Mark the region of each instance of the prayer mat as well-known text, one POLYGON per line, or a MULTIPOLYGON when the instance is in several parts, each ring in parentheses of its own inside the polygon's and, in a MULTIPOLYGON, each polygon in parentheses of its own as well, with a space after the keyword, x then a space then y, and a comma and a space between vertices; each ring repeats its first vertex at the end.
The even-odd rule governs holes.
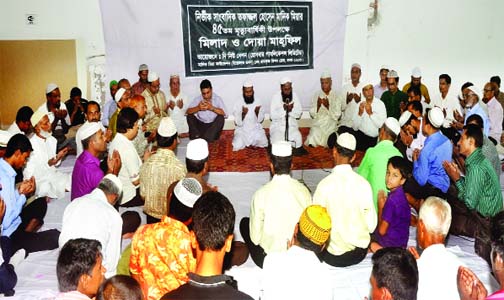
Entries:
MULTIPOLYGON (((232 141, 235 130, 223 130, 221 134, 220 139, 209 144, 209 167, 211 172, 245 172, 270 171, 269 165, 270 161, 268 155, 267 148, 248 147, 238 151, 232 152, 232 141)), ((295 156, 293 159, 293 170, 318 169, 331 169, 334 165, 331 150, 321 147, 305 147, 309 154, 302 156, 295 156)), ((358 165, 363 157, 363 152, 358 152, 353 166, 358 165)), ((310 128, 300 128, 304 143, 310 128)), ((268 128, 265 133, 268 135, 268 128)))

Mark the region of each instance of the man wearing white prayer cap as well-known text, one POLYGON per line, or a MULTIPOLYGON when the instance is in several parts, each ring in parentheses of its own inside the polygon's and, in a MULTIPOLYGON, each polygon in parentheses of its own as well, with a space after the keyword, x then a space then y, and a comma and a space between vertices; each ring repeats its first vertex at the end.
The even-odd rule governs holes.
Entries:
POLYGON ((374 85, 374 93, 376 98, 380 99, 383 93, 388 90, 387 81, 387 76, 389 71, 389 67, 385 65, 382 65, 379 71, 380 81, 378 84, 374 85))
POLYGON ((264 109, 260 100, 255 98, 255 94, 253 84, 249 79, 243 83, 242 89, 243 101, 237 101, 233 112, 235 124, 235 129, 232 143, 234 152, 245 148, 246 147, 268 147, 268 141, 264 130, 261 123, 264 121, 264 109))
POLYGON ((359 104, 359 108, 357 113, 354 117, 353 124, 353 128, 355 131, 355 137, 357 141, 357 150, 365 151, 370 147, 374 147, 377 143, 377 139, 379 134, 379 130, 387 117, 385 105, 381 100, 374 97, 374 89, 372 84, 370 83, 364 85, 362 92, 364 98, 359 104))
POLYGON ((292 161, 292 148, 291 143, 284 141, 277 141, 272 144, 271 155, 270 170, 273 175, 272 180, 256 191, 253 196, 250 212, 250 218, 243 218, 240 222, 240 232, 250 252, 250 254, 255 264, 262 268, 263 262, 266 255, 270 253, 287 251, 286 243, 292 236, 292 230, 299 220, 299 217, 306 207, 311 204, 311 195, 306 186, 290 176, 292 161))
POLYGON ((305 142, 305 145, 326 147, 328 136, 337 130, 339 119, 342 113, 342 99, 340 99, 332 88, 332 81, 330 71, 324 71, 320 77, 320 84, 321 88, 312 96, 310 115, 312 119, 312 123, 309 134, 305 142))
POLYGON ((132 96, 137 95, 141 95, 148 86, 149 82, 148 81, 149 69, 148 65, 144 64, 140 64, 138 72, 139 79, 136 83, 135 82, 131 88, 132 92, 132 96))
POLYGON ((270 110, 271 125, 270 126, 270 140, 271 144, 280 141, 289 141, 294 149, 294 155, 304 155, 308 152, 303 148, 302 141, 302 137, 298 127, 298 120, 301 116, 302 112, 301 102, 299 98, 292 88, 292 79, 285 77, 280 80, 280 91, 274 94, 271 101, 270 110))
POLYGON ((173 120, 169 117, 165 117, 161 119, 156 135, 158 150, 145 161, 140 170, 140 196, 145 200, 144 211, 147 216, 147 223, 154 223, 159 222, 166 213, 168 208, 166 199, 168 190, 171 184, 184 178, 187 172, 185 165, 176 157, 175 152, 178 143, 177 138, 177 130, 173 120))
POLYGON ((178 134, 179 138, 185 138, 189 136, 189 128, 187 123, 186 114, 187 109, 189 104, 189 100, 187 96, 181 91, 180 86, 180 76, 177 74, 171 74, 169 83, 170 87, 170 91, 167 96, 168 111, 170 116, 175 124, 178 134))
POLYGON ((145 98, 147 109, 146 114, 144 118, 144 123, 146 127, 146 132, 154 132, 158 128, 161 118, 168 116, 167 111, 168 107, 165 94, 160 88, 160 78, 157 73, 150 71, 148 77, 148 86, 141 95, 145 98))
POLYGON ((422 131, 426 137, 424 146, 421 150, 417 149, 413 151, 413 168, 412 177, 407 180, 403 187, 405 192, 411 196, 407 199, 412 201, 409 203, 418 210, 421 199, 425 199, 430 196, 435 196, 446 199, 448 189, 450 185, 450 180, 443 166, 443 161, 451 162, 453 147, 452 143, 440 130, 445 120, 444 113, 440 107, 434 107, 427 111, 423 118, 423 122, 422 131))
POLYGON ((332 151, 335 166, 330 174, 320 181, 313 196, 313 203, 326 207, 331 218, 332 225, 329 244, 318 257, 331 266, 344 267, 359 263, 365 258, 370 240, 370 235, 374 230, 377 224, 377 213, 373 203, 372 191, 368 181, 353 171, 351 164, 355 158, 356 140, 351 133, 343 133, 338 136, 334 133, 328 138, 328 146, 332 151))
MULTIPOLYGON (((78 131, 78 135, 82 149, 82 153, 78 157, 75 163, 72 174, 72 179, 71 200, 86 195, 96 188, 98 184, 105 174, 100 167, 100 158, 107 150, 107 146, 104 128, 100 121, 87 122, 82 125, 78 131)), ((107 173, 117 175, 121 167, 121 160, 118 152, 114 150, 107 159, 107 173)))
MULTIPOLYGON (((117 132, 117 119, 119 114, 121 110, 129 106, 130 96, 131 94, 129 90, 125 88, 121 87, 122 88, 119 88, 115 95, 114 100, 116 101, 117 107, 116 111, 113 113, 109 121, 109 125, 108 129, 111 130, 112 134, 111 138, 113 139, 115 136, 117 132)), ((128 86, 129 86, 129 82, 126 80, 124 84, 128 86)))
POLYGON ((353 120, 358 111, 359 104, 362 98, 362 91, 363 85, 360 80, 361 74, 361 67, 358 63, 354 63, 351 67, 350 78, 351 76, 351 82, 344 85, 343 86, 339 97, 342 104, 342 114, 338 130, 338 133, 349 132, 353 132, 353 120))
MULTIPOLYGON (((85 118, 86 116, 86 121, 77 131, 75 137, 76 146, 77 152, 76 156, 78 157, 83 151, 82 142, 82 127, 90 122, 95 123, 99 123, 100 127, 104 134, 108 133, 106 129, 100 121, 100 106, 97 102, 93 101, 89 101, 86 107, 85 118)), ((109 135, 112 133, 109 131, 109 135)))
POLYGON ((70 191, 71 185, 70 175, 60 172, 57 168, 69 150, 67 146, 63 148, 57 153, 57 140, 51 134, 51 125, 47 111, 42 108, 34 112, 30 120, 34 128, 34 133, 30 139, 33 150, 23 173, 24 178, 35 177, 36 185, 36 189, 35 196, 39 197, 60 198, 64 197, 66 191, 70 191))
POLYGON ((387 117, 393 117, 397 119, 399 118, 402 111, 406 110, 406 106, 408 102, 408 95, 399 89, 399 78, 398 73, 394 70, 390 70, 387 77, 388 90, 382 94, 381 99, 384 103, 386 107, 387 113, 387 117))
POLYGON ((475 114, 480 116, 483 122, 483 132, 485 136, 489 136, 490 125, 490 121, 489 117, 484 108, 485 104, 482 99, 481 91, 473 85, 472 85, 465 88, 466 95, 464 98, 465 111, 465 115, 462 122, 461 116, 458 121, 457 118, 452 122, 452 126, 458 130, 462 130, 464 125, 467 123, 467 119, 471 116, 475 114))
POLYGON ((427 87, 423 84, 421 83, 422 73, 419 67, 415 67, 412 71, 411 76, 411 81, 404 85, 405 86, 401 89, 404 93, 408 93, 408 91, 411 87, 415 87, 419 88, 424 101, 428 104, 430 103, 430 98, 429 93, 427 87))
MULTIPOLYGON (((46 96, 46 102, 37 109, 48 115, 52 130, 52 134, 57 140, 57 148, 60 149, 69 143, 74 149, 73 141, 67 140, 65 134, 68 133, 68 130, 71 123, 69 114, 66 106, 64 102, 61 102, 61 93, 58 85, 53 83, 49 83, 46 88, 45 92, 46 96)), ((35 126, 34 124, 31 125, 35 126)))
POLYGON ((206 140, 200 138, 189 141, 188 146, 187 144, 186 159, 185 161, 186 165, 187 173, 186 177, 196 179, 201 185, 203 189, 203 193, 210 191, 217 191, 217 188, 207 183, 204 177, 208 172, 209 168, 208 163, 209 156, 208 143, 206 140))
POLYGON ((394 144, 399 136, 401 128, 398 120, 389 116, 384 122, 379 131, 378 139, 379 141, 376 146, 369 148, 366 152, 357 172, 366 179, 370 184, 372 189, 374 204, 377 212, 378 206, 378 194, 380 190, 387 191, 385 178, 387 170, 387 164, 389 159, 394 156, 402 156, 401 152, 394 146, 394 144))

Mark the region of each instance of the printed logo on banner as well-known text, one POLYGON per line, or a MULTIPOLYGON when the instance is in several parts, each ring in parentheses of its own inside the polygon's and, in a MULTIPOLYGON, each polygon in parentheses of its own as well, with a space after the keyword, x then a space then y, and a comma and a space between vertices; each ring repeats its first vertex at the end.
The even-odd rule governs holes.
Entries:
POLYGON ((312 2, 274 1, 241 1, 181 0, 184 43, 186 77, 208 75, 276 71, 299 69, 313 69, 312 6, 312 2))

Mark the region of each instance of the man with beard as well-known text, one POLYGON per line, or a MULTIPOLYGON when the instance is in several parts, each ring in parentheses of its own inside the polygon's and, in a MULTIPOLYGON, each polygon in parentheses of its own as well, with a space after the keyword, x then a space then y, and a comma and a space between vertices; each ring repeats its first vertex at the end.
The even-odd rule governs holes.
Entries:
POLYGON ((160 90, 160 79, 157 73, 153 72, 150 72, 148 78, 148 86, 141 95, 145 98, 147 109, 144 119, 144 123, 146 126, 146 131, 151 132, 155 131, 158 127, 161 119, 167 116, 167 110, 168 106, 164 92, 160 90))
POLYGON ((328 72, 324 72, 320 78, 321 89, 315 93, 312 99, 312 106, 310 111, 310 115, 313 119, 309 134, 305 142, 305 145, 320 146, 326 147, 329 135, 336 131, 339 119, 341 115, 342 103, 332 88, 332 83, 331 74, 328 72))
POLYGON ((57 141, 51 134, 51 124, 48 115, 42 110, 38 110, 31 116, 31 122, 34 127, 34 134, 30 139, 33 150, 31 153, 30 158, 23 172, 24 178, 35 177, 36 185, 36 190, 35 195, 38 197, 63 198, 66 190, 70 192, 71 182, 69 174, 62 173, 56 168, 61 162, 66 155, 69 149, 65 147, 58 152, 56 151, 57 141))
POLYGON ((61 149, 63 147, 68 144, 65 135, 68 131, 69 127, 71 123, 67 108, 65 103, 61 103, 61 95, 59 87, 55 83, 50 83, 46 88, 46 103, 42 104, 38 109, 47 115, 49 119, 52 134, 57 140, 57 149, 61 149))
POLYGON ((261 124, 264 119, 264 110, 260 101, 256 100, 254 97, 254 90, 252 82, 246 81, 243 85, 242 89, 244 102, 240 103, 236 106, 234 111, 235 125, 235 129, 233 141, 233 151, 237 151, 249 146, 256 147, 265 147, 268 145, 268 141, 266 137, 265 132, 261 124))
POLYGON ((425 101, 425 103, 429 104, 430 102, 430 98, 429 93, 427 87, 423 84, 421 82, 422 75, 419 67, 415 67, 412 71, 411 76, 411 80, 409 83, 405 84, 402 90, 404 93, 408 93, 409 95, 408 91, 410 87, 416 87, 420 89, 421 95, 425 101))
POLYGON ((176 126, 179 138, 185 138, 189 136, 189 128, 187 122, 186 116, 186 111, 189 103, 189 99, 185 94, 181 92, 180 87, 180 79, 178 74, 172 74, 170 77, 170 92, 168 95, 167 101, 169 112, 169 114, 176 126))
POLYGON ((109 121, 109 125, 108 129, 110 129, 112 133, 111 139, 113 139, 117 132, 117 122, 118 116, 121 110, 122 109, 128 107, 131 96, 130 92, 131 88, 129 82, 125 79, 119 82, 120 87, 116 94, 114 99, 115 99, 117 107, 115 111, 109 121))
POLYGON ((139 79, 137 82, 133 84, 132 89, 132 96, 136 95, 140 95, 147 89, 149 84, 148 81, 149 69, 147 65, 142 63, 139 67, 139 69, 138 73, 139 79))
POLYGON ((342 114, 338 130, 338 134, 345 132, 349 132, 353 134, 353 118, 357 113, 359 106, 360 100, 361 102, 363 84, 359 81, 362 73, 360 64, 354 63, 351 67, 351 82, 343 85, 342 90, 340 94, 340 98, 343 99, 342 114))
POLYGON ((292 155, 305 155, 309 153, 303 148, 301 134, 299 130, 297 120, 301 117, 302 109, 299 97, 292 91, 292 80, 286 77, 280 80, 281 90, 274 95, 271 101, 270 115, 271 119, 270 132, 270 142, 273 144, 279 141, 285 141, 290 142, 292 147, 295 148, 292 155))
POLYGON ((104 103, 102 118, 102 124, 106 127, 110 126, 109 125, 109 121, 113 113, 116 111, 117 107, 116 102, 114 99, 115 95, 119 88, 118 83, 116 80, 112 80, 109 84, 110 94, 112 98, 106 101, 105 105, 104 103))

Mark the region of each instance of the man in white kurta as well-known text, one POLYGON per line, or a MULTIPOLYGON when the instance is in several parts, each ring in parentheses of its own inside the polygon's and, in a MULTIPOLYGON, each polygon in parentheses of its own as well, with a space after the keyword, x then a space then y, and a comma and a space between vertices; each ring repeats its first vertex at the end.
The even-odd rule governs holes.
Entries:
POLYGON ((360 102, 358 110, 354 116, 353 121, 353 128, 356 132, 357 150, 365 151, 370 147, 374 147, 377 143, 379 130, 387 118, 387 114, 385 105, 381 100, 374 97, 374 89, 372 84, 368 84, 363 87, 362 93, 365 99, 360 102))
POLYGON ((178 74, 174 74, 170 76, 170 92, 167 97, 168 110, 169 114, 176 126, 179 137, 183 138, 188 136, 189 128, 187 122, 186 115, 186 111, 188 107, 189 103, 189 99, 185 94, 181 92, 180 87, 180 79, 178 74))
POLYGON ((119 179, 115 175, 109 174, 103 178, 98 187, 89 194, 73 200, 65 209, 62 221, 62 229, 59 239, 59 244, 61 248, 69 239, 83 238, 99 240, 102 246, 103 264, 107 271, 105 276, 109 278, 115 275, 117 266, 121 253, 122 219, 118 212, 113 205, 117 201, 122 189, 122 185, 119 179))
POLYGON ((337 128, 339 119, 342 113, 342 107, 341 98, 337 97, 336 93, 332 88, 332 83, 331 74, 325 71, 321 76, 320 81, 321 85, 321 89, 314 94, 312 98, 310 113, 311 118, 313 119, 309 134, 304 145, 319 146, 327 147, 327 140, 328 136, 337 130, 337 128))
POLYGON ((346 132, 350 131, 354 126, 353 122, 355 114, 358 112, 359 104, 362 98, 362 91, 363 85, 360 81, 361 73, 361 68, 359 64, 355 63, 351 66, 351 82, 343 86, 341 92, 339 96, 342 103, 342 117, 341 117, 338 131, 339 133, 346 132))
POLYGON ((493 138, 498 144, 500 144, 502 132, 503 114, 503 110, 502 106, 498 101, 495 96, 495 91, 499 89, 496 84, 490 82, 484 85, 484 93, 483 102, 487 104, 488 109, 489 127, 489 132, 488 136, 493 138))
POLYGON ((36 183, 36 188, 35 195, 37 198, 46 196, 50 198, 63 198, 66 191, 70 191, 71 187, 71 175, 60 172, 57 168, 69 150, 65 147, 56 154, 57 140, 51 134, 51 125, 48 117, 45 112, 38 110, 32 116, 31 121, 34 126, 35 132, 30 140, 33 150, 30 155, 28 162, 23 172, 24 178, 30 178, 34 176, 36 183))
POLYGON ((301 102, 297 94, 292 91, 292 81, 288 78, 283 78, 280 82, 281 86, 281 90, 272 97, 270 109, 270 116, 271 120, 270 131, 270 140, 271 144, 280 141, 289 141, 294 148, 302 148, 302 137, 298 127, 298 120, 301 116, 302 112, 301 102), (288 123, 288 132, 286 135, 286 129, 287 121, 288 123), (286 119, 286 113, 288 117, 288 121, 286 119))
POLYGON ((250 213, 250 221, 245 218, 240 222, 240 230, 245 241, 249 247, 251 256, 256 264, 261 267, 265 255, 269 253, 287 251, 287 241, 291 238, 294 227, 298 221, 301 214, 306 207, 311 204, 311 196, 309 191, 306 186, 290 176, 290 169, 292 161, 292 149, 289 142, 281 141, 272 144, 272 157, 271 170, 274 175, 270 182, 263 186, 255 192, 252 198, 250 213), (256 250, 263 253, 256 254, 256 250))
POLYGON ((431 103, 431 107, 440 107, 443 111, 445 115, 445 119, 443 123, 443 128, 450 128, 451 124, 455 119, 454 116, 454 112, 457 111, 461 115, 463 115, 463 111, 458 99, 456 92, 450 89, 451 83, 451 77, 446 74, 441 74, 439 77, 439 89, 440 93, 432 96, 431 103))
POLYGON ((149 72, 148 77, 149 84, 147 88, 143 91, 141 95, 145 98, 145 101, 147 108, 146 114, 144 118, 144 123, 146 126, 146 132, 152 132, 157 129, 162 118, 168 116, 167 111, 166 113, 167 107, 166 97, 163 91, 160 90, 160 79, 156 72, 149 72))
POLYGON ((255 147, 265 147, 269 144, 264 130, 261 123, 264 121, 264 110, 260 101, 254 97, 254 90, 252 82, 248 81, 243 84, 242 92, 244 101, 238 103, 235 106, 233 113, 235 122, 235 129, 232 143, 234 152, 250 146, 255 147))
POLYGON ((370 240, 370 234, 375 230, 377 223, 377 215, 374 205, 371 187, 368 181, 353 171, 350 164, 355 157, 356 139, 349 133, 341 133, 337 139, 330 136, 328 145, 332 149, 334 161, 336 165, 330 174, 319 183, 313 197, 313 203, 326 207, 331 217, 332 227, 329 244, 319 257, 328 264, 338 267, 345 267, 359 263, 365 258, 370 240))

